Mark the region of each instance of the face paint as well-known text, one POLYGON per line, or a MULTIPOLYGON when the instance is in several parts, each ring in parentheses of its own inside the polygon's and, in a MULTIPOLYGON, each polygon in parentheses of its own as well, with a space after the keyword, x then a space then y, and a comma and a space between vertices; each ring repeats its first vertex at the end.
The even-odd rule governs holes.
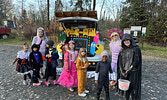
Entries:
POLYGON ((93 42, 91 44, 90 50, 90 54, 93 55, 95 54, 96 44, 97 43, 93 42))
POLYGON ((97 54, 101 54, 104 49, 103 45, 99 44, 97 44, 96 47, 97 50, 94 52, 97 54))

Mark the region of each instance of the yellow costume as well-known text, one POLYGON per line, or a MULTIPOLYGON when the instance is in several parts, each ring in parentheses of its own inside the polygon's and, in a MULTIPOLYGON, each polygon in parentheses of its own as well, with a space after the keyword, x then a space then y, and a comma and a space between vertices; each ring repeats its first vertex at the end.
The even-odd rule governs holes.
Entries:
POLYGON ((79 57, 77 59, 76 65, 77 69, 78 83, 78 94, 79 94, 83 93, 86 89, 87 77, 87 68, 84 68, 85 64, 89 65, 88 64, 88 62, 87 58, 83 58, 79 57))

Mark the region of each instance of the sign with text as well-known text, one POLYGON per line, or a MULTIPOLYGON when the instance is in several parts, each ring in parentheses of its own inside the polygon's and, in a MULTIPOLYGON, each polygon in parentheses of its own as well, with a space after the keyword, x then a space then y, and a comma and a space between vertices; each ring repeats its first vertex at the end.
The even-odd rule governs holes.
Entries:
POLYGON ((131 31, 141 31, 141 26, 131 26, 131 31))
POLYGON ((146 27, 142 27, 142 35, 144 36, 146 33, 146 27))
POLYGON ((131 32, 131 30, 129 29, 124 29, 124 34, 130 34, 131 32))
POLYGON ((133 36, 135 36, 136 37, 138 32, 136 31, 135 30, 133 36))
MULTIPOLYGON (((87 71, 87 78, 94 78, 95 76, 95 71, 87 71)), ((63 68, 56 68, 57 75, 61 75, 61 73, 63 70, 63 68)), ((109 76, 109 80, 112 80, 111 75, 110 73, 109 76)))

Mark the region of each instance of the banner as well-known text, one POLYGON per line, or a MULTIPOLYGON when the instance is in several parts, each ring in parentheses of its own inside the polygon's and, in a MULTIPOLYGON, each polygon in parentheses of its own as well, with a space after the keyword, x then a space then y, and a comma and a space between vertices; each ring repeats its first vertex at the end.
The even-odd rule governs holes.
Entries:
MULTIPOLYGON (((95 71, 87 71, 87 78, 94 78, 95 76, 95 71)), ((57 75, 60 75, 63 70, 63 68, 56 68, 57 75)), ((109 80, 111 80, 111 74, 109 72, 109 80)))

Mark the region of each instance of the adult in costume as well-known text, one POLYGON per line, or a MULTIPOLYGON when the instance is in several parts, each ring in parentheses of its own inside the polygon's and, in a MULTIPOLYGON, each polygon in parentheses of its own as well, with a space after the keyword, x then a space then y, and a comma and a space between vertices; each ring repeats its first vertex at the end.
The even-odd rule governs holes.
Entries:
POLYGON ((125 79, 130 81, 129 91, 128 89, 126 92, 126 100, 129 100, 130 94, 132 99, 133 100, 140 100, 141 98, 141 81, 142 73, 141 75, 142 71, 142 60, 141 51, 140 49, 136 44, 133 39, 129 34, 125 34, 122 39, 121 45, 122 43, 122 49, 119 54, 118 59, 118 80, 119 78, 121 79, 125 79))

